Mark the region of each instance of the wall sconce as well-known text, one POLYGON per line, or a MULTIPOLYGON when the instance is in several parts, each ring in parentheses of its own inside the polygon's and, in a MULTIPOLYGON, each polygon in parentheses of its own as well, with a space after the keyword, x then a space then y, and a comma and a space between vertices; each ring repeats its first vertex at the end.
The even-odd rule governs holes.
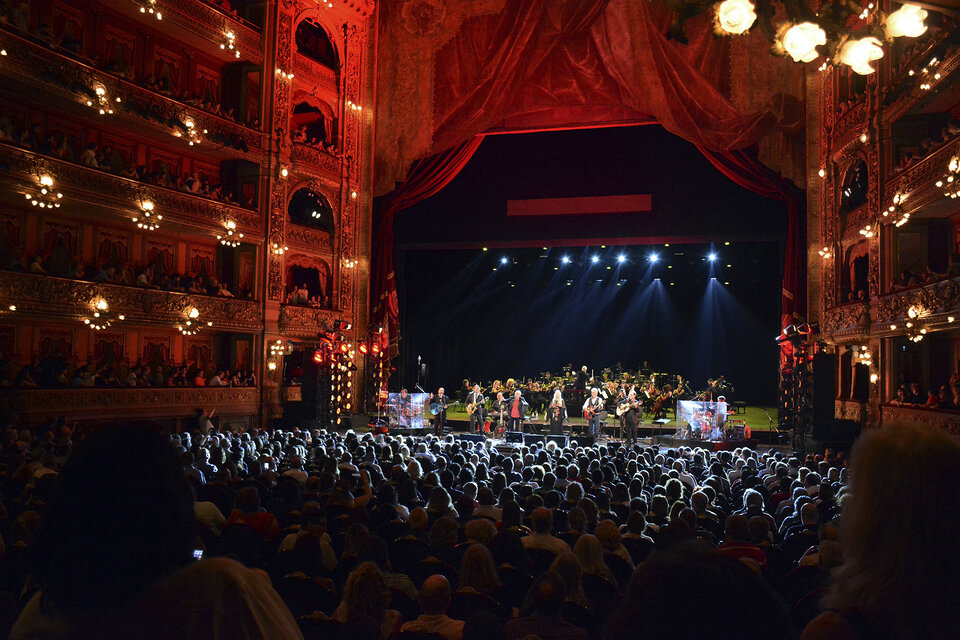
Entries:
POLYGON ((240 58, 240 53, 235 44, 236 34, 232 31, 227 31, 224 35, 225 41, 219 45, 222 50, 234 51, 235 58, 240 58))
POLYGON ((818 251, 819 254, 823 259, 828 260, 833 257, 833 253, 828 246, 824 246, 823 248, 818 251))
POLYGON ((276 74, 283 79, 287 80, 291 80, 294 78, 294 74, 292 72, 288 73, 283 71, 279 66, 276 70, 276 74))
POLYGON ((281 256, 288 250, 288 246, 282 246, 277 243, 273 243, 272 251, 274 255, 281 256))

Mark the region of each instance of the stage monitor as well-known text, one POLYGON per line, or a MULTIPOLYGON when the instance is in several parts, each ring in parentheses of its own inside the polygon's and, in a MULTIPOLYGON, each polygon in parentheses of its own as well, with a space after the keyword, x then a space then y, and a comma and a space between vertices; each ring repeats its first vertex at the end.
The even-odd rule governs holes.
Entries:
POLYGON ((429 411, 430 395, 426 393, 389 393, 386 410, 390 427, 413 428, 423 428, 430 425, 429 416, 431 415, 429 411))
POLYGON ((537 443, 545 443, 545 435, 525 433, 523 436, 523 442, 526 446, 530 446, 537 443))
POLYGON ((545 436, 547 442, 555 442, 557 446, 563 448, 567 447, 568 438, 564 435, 551 434, 545 436))
POLYGON ((524 439, 524 433, 517 431, 507 431, 505 434, 505 440, 507 443, 518 444, 523 443, 524 439))

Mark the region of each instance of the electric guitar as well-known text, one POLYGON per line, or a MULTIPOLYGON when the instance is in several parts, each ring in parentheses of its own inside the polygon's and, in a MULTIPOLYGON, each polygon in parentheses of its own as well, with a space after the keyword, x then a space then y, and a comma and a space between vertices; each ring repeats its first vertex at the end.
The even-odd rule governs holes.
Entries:
POLYGON ((589 420, 599 413, 603 405, 597 405, 595 406, 590 406, 583 410, 583 415, 584 419, 589 420))
POLYGON ((475 400, 475 401, 467 404, 465 408, 468 416, 472 416, 482 405, 484 400, 483 396, 480 396, 480 398, 475 400))
POLYGON ((436 403, 432 403, 430 406, 430 411, 432 415, 438 415, 441 411, 445 411, 449 407, 460 403, 460 401, 455 401, 453 402, 444 404, 436 403))

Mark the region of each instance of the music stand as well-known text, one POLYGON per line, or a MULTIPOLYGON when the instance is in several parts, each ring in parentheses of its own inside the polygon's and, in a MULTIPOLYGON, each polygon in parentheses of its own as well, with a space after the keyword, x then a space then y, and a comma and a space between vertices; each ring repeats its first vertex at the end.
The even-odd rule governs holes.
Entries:
POLYGON ((657 435, 660 436, 662 435, 662 429, 664 425, 670 421, 670 420, 666 418, 663 418, 652 421, 657 424, 657 435))

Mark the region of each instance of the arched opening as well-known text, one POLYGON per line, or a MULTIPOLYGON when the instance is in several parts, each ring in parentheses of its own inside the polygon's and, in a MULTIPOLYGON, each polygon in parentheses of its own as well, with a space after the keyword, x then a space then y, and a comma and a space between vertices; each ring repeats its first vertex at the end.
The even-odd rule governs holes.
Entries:
POLYGON ((289 220, 294 223, 333 233, 334 225, 332 208, 324 196, 309 188, 302 188, 293 195, 288 206, 289 220))
POLYGON ((339 70, 339 60, 338 55, 326 31, 311 19, 305 19, 298 24, 295 34, 295 41, 298 52, 309 58, 334 70, 339 70))
MULTIPOLYGON (((841 200, 839 212, 842 216, 854 210, 867 202, 868 184, 868 173, 866 164, 864 160, 860 160, 849 168, 844 176, 841 193, 841 200)), ((844 223, 847 221, 843 218, 844 223)))
POLYGON ((854 245, 847 250, 843 273, 841 275, 841 301, 850 302, 858 300, 866 300, 869 295, 868 277, 869 263, 869 243, 864 241, 854 245))
POLYGON ((315 99, 311 97, 306 97, 301 101, 296 103, 293 110, 292 119, 293 141, 329 151, 333 151, 336 146, 336 121, 331 107, 324 102, 315 99))
POLYGON ((285 277, 285 300, 286 304, 301 306, 310 306, 316 308, 330 308, 329 283, 330 273, 328 265, 321 261, 317 261, 317 263, 308 265, 292 264, 287 267, 285 277))

